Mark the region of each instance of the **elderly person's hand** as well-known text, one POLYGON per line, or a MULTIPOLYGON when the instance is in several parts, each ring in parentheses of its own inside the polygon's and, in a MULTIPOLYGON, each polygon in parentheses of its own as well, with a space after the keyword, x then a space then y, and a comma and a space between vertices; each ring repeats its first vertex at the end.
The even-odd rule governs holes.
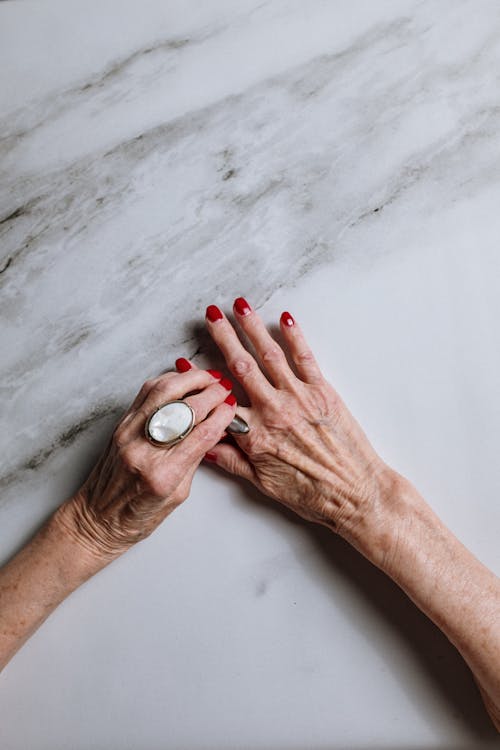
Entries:
MULTIPOLYGON (((236 400, 229 392, 233 385, 216 371, 191 370, 181 374, 170 372, 145 383, 129 409, 118 424, 105 451, 82 488, 58 512, 58 519, 77 544, 99 559, 113 558, 125 551, 132 545, 148 536, 188 495, 194 473, 207 450, 217 443, 234 416, 236 400), (185 439, 167 449, 153 445, 145 438, 145 425, 150 415, 161 405, 174 400, 183 400, 193 408, 196 427, 185 439)), ((178 360, 177 365, 182 368, 182 360, 178 360)))
POLYGON ((334 389, 324 379, 295 320, 286 312, 281 317, 281 328, 290 362, 245 299, 235 301, 235 317, 255 350, 257 360, 245 349, 225 315, 213 305, 206 310, 209 330, 247 394, 251 405, 237 410, 250 426, 250 432, 234 436, 235 443, 220 442, 235 414, 235 398, 228 394, 232 384, 213 371, 200 371, 185 360, 178 360, 179 374, 169 373, 146 383, 115 430, 106 451, 81 489, 52 516, 36 536, 0 572, 0 669, 70 591, 153 530, 188 494, 193 474, 203 456, 229 472, 245 477, 266 493, 308 519, 326 525, 356 546, 364 555, 392 577, 453 642, 471 668, 493 722, 500 730, 500 582, 448 530, 409 482, 382 461, 334 389), (144 431, 150 415, 164 403, 180 399, 190 403, 198 423, 189 435, 168 450, 149 443, 144 431))
POLYGON ((234 416, 236 400, 230 392, 233 384, 215 371, 192 370, 183 374, 168 373, 146 382, 129 409, 116 427, 105 451, 87 480, 77 493, 63 504, 33 538, 0 572, 0 670, 57 605, 78 586, 136 543, 149 535, 169 513, 188 496, 193 475, 204 455, 221 437, 234 416), (182 441, 168 448, 151 444, 144 433, 148 419, 157 408, 172 400, 184 400, 193 408, 196 425, 182 441))
POLYGON ((386 535, 393 485, 397 477, 375 452, 362 430, 332 386, 325 380, 300 328, 288 312, 282 314, 280 324, 290 361, 247 302, 241 298, 236 300, 234 310, 239 324, 254 348, 259 364, 243 345, 228 319, 213 305, 207 309, 207 323, 210 334, 224 355, 229 370, 242 385, 251 403, 250 407, 238 406, 238 412, 251 426, 249 433, 235 437, 238 444, 221 443, 205 457, 227 471, 248 479, 267 495, 287 506, 305 519, 326 525, 360 548, 367 546, 378 553, 377 562, 382 563, 387 552, 386 535))
POLYGON ((207 459, 229 472, 246 478, 268 495, 284 504, 305 518, 329 526, 357 547, 366 557, 392 577, 424 612, 439 626, 461 653, 470 667, 495 726, 500 730, 500 583, 497 577, 477 560, 443 524, 411 484, 382 461, 334 389, 325 381, 299 327, 289 313, 282 313, 280 324, 291 366, 284 352, 267 331, 258 315, 244 299, 238 298, 233 306, 236 320, 255 350, 257 361, 243 345, 229 321, 214 304, 207 309, 207 325, 211 335, 225 357, 229 370, 241 383, 252 406, 238 408, 238 413, 251 425, 248 434, 234 436, 236 444, 222 443, 207 453, 207 459))

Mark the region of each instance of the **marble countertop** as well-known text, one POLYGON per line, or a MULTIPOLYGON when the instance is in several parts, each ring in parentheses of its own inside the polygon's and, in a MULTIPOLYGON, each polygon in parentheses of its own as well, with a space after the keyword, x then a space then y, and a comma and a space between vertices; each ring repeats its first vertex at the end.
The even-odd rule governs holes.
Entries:
MULTIPOLYGON (((495 571, 500 570, 500 389, 500 254, 500 6, 493 0, 327 0, 91 1, 76 3, 49 1, 0 3, 0 352, 2 407, 0 527, 2 561, 85 479, 117 419, 144 380, 186 355, 207 363, 212 354, 201 324, 209 302, 229 310, 233 298, 244 293, 270 325, 287 308, 301 321, 322 365, 386 461, 408 475, 458 537, 495 571)), ((469 673, 450 644, 387 579, 339 539, 286 515, 244 486, 203 467, 197 475, 191 497, 148 539, 78 590, 59 608, 6 668, 0 681, 1 750, 258 749, 480 748, 498 745, 469 673)))

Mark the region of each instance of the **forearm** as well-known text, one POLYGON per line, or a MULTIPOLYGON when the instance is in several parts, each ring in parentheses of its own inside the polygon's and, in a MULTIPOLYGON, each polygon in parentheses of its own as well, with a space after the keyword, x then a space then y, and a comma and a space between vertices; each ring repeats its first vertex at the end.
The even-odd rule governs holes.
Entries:
POLYGON ((11 561, 0 570, 0 671, 57 606, 75 589, 103 566, 104 562, 89 554, 77 544, 60 521, 61 515, 60 511, 49 519, 45 525, 11 561))
POLYGON ((397 474, 391 484, 388 519, 382 533, 375 537, 373 543, 361 551, 390 576, 408 595, 421 610, 439 627, 456 647, 473 672, 495 726, 500 730, 500 580, 476 558, 451 532, 440 520, 411 484, 397 474))

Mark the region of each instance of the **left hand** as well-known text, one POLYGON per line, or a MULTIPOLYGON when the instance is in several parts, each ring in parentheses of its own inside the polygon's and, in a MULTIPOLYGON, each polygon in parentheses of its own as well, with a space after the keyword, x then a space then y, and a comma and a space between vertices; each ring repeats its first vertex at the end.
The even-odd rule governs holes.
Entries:
POLYGON ((56 517, 80 548, 86 550, 93 558, 107 562, 147 536, 188 496, 194 472, 205 454, 219 441, 234 415, 236 400, 229 393, 232 383, 203 369, 180 374, 169 372, 155 379, 146 381, 129 409, 118 424, 106 449, 86 481, 77 493, 56 512, 56 517), (193 409, 196 416, 194 429, 184 440, 169 448, 152 446, 145 436, 144 429, 148 417, 160 405, 179 399, 186 401, 193 409))

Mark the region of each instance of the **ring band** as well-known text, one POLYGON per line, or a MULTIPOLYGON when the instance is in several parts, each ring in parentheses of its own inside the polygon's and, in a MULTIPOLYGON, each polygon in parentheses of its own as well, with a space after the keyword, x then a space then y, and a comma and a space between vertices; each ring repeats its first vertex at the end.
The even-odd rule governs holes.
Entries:
POLYGON ((151 413, 147 421, 145 427, 145 436, 152 445, 164 448, 173 446, 187 437, 192 430, 195 424, 195 413, 192 407, 184 401, 180 400, 174 400, 161 405, 151 413))
POLYGON ((231 422, 227 428, 227 432, 237 435, 246 434, 251 430, 248 424, 243 418, 236 414, 231 422))

